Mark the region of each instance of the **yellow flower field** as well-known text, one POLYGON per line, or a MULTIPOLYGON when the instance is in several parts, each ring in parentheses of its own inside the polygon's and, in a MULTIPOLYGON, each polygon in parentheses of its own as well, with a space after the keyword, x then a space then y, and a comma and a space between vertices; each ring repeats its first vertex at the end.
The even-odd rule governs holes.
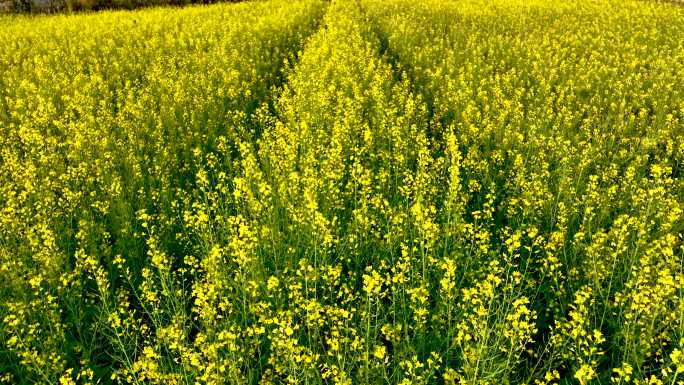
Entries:
POLYGON ((589 384, 684 385, 684 8, 663 2, 631 0, 351 0, 269 0, 240 3, 70 15, 0 16, 0 384, 251 384, 550 385, 589 384))

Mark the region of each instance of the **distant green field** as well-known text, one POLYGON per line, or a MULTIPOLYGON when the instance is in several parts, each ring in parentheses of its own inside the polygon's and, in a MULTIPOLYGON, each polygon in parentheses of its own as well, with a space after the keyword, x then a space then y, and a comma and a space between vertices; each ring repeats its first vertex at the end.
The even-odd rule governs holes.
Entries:
POLYGON ((589 384, 684 385, 684 8, 661 2, 596 0, 422 0, 273 0, 262 2, 72 15, 0 16, 0 384, 361 384, 585 385, 589 384))

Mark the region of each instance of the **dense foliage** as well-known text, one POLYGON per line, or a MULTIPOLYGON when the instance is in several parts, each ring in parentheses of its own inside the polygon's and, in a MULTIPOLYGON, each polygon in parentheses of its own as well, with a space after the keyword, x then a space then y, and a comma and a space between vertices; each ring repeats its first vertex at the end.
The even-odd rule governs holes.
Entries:
POLYGON ((0 13, 66 13, 79 12, 98 11, 116 9, 126 9, 130 10, 149 7, 162 6, 183 6, 191 4, 211 4, 221 2, 239 2, 243 0, 0 0, 0 13))
POLYGON ((684 8, 640 1, 448 0, 361 0, 357 1, 273 0, 259 3, 74 16, 0 17, 0 382, 11 384, 581 384, 682 385, 684 379, 684 8))

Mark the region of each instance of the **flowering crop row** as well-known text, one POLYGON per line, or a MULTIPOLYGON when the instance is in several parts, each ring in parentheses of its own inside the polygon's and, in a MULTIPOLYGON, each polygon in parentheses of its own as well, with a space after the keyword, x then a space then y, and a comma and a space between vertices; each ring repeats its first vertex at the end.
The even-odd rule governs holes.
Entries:
POLYGON ((268 103, 285 70, 321 17, 325 5, 318 1, 275 1, 264 3, 146 10, 137 12, 105 12, 92 15, 68 16, 7 17, 0 20, 0 287, 0 378, 9 383, 99 383, 122 377, 121 382, 181 383, 212 369, 203 362, 190 374, 181 373, 175 357, 164 351, 164 362, 149 363, 151 345, 175 335, 162 326, 189 320, 172 320, 155 304, 155 297, 173 293, 173 297, 156 299, 169 306, 182 306, 183 280, 173 287, 150 287, 153 266, 164 264, 175 274, 181 274, 183 259, 175 260, 191 244, 183 230, 183 210, 192 205, 203 181, 195 177, 202 161, 224 166, 224 178, 231 178, 235 143, 254 135, 250 115, 261 103, 268 103), (214 149, 223 149, 221 158, 204 159, 203 154, 214 149))
MULTIPOLYGON (((414 89, 427 100, 436 143, 447 143, 442 134, 453 131, 462 156, 460 179, 471 221, 488 227, 489 240, 481 247, 494 252, 512 276, 522 277, 518 293, 528 299, 537 320, 522 366, 503 355, 503 362, 489 354, 475 357, 476 367, 471 369, 468 349, 457 353, 456 379, 470 383, 495 383, 501 374, 512 381, 600 383, 677 383, 682 380, 683 286, 682 245, 684 185, 681 178, 684 149, 684 82, 682 9, 659 4, 636 2, 565 2, 507 1, 494 3, 430 1, 414 4, 400 0, 387 2, 368 1, 368 8, 397 66, 413 80, 414 89), (493 213, 481 220, 481 212, 493 213)), ((514 320, 506 329, 509 334, 521 327, 514 320)))

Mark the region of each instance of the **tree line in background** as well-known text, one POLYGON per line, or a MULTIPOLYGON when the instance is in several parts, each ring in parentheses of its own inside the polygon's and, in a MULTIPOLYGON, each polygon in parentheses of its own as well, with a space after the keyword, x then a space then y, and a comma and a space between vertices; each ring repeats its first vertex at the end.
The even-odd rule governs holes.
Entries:
POLYGON ((220 2, 238 2, 242 0, 0 0, 0 12, 19 13, 42 13, 65 12, 92 11, 111 9, 133 9, 154 6, 161 6, 166 5, 175 6, 179 6, 191 4, 206 4, 220 2))

